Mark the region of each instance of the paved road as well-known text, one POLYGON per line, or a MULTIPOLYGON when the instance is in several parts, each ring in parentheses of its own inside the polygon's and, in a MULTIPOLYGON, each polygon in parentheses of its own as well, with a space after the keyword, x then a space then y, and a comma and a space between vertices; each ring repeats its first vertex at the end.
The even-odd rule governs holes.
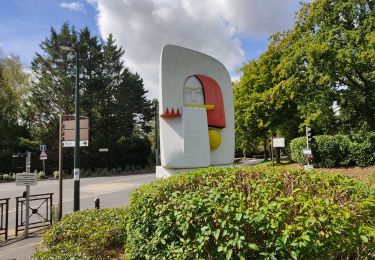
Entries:
MULTIPOLYGON (((80 182, 80 210, 94 208, 94 202, 95 198, 100 198, 100 205, 102 208, 119 207, 127 205, 130 192, 144 183, 149 183, 155 180, 155 173, 150 173, 146 174, 142 174, 121 176, 86 178, 82 178, 80 182)), ((10 230, 13 230, 15 225, 15 203, 15 196, 21 196, 26 187, 20 186, 16 186, 15 183, 0 183, 0 198, 11 197, 10 203, 9 220, 10 230)), ((53 198, 53 204, 58 205, 59 194, 58 193, 58 180, 45 180, 43 181, 38 181, 37 186, 31 186, 30 191, 31 195, 35 194, 50 193, 54 193, 53 198)), ((63 181, 63 214, 65 214, 73 211, 73 198, 74 192, 72 179, 68 179, 63 181)), ((42 210, 45 205, 42 205, 42 210)))

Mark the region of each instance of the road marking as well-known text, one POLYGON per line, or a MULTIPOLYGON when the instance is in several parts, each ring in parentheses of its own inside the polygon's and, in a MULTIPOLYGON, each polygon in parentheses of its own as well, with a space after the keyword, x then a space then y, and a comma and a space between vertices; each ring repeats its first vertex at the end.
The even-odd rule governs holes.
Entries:
POLYGON ((109 191, 127 188, 132 183, 99 183, 101 184, 96 184, 86 185, 81 188, 81 192, 92 193, 98 192, 99 191, 103 192, 105 191, 109 191))
MULTIPOLYGON (((101 195, 104 195, 117 192, 126 190, 134 186, 136 184, 130 184, 127 188, 111 191, 102 192, 97 194, 88 195, 84 196, 81 196, 80 199, 84 199, 101 195)), ((127 178, 117 180, 115 181, 124 180, 131 180, 149 177, 155 174, 148 174, 145 176, 138 176, 127 178)), ((64 201, 63 202, 73 201, 73 198, 66 198, 62 200, 64 201)), ((7 212, 11 213, 16 211, 16 208, 12 208, 14 209, 11 209, 7 212)), ((108 181, 105 183, 109 183, 113 181, 108 181)), ((52 204, 56 205, 59 203, 54 203, 52 204)))

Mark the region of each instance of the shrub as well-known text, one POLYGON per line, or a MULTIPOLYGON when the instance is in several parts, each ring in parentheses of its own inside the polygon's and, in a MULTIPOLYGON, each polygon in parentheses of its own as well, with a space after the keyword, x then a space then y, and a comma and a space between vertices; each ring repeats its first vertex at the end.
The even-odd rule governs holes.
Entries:
POLYGON ((44 172, 42 171, 36 172, 38 171, 34 171, 34 173, 37 173, 37 177, 39 180, 44 179, 46 179, 47 178, 44 172))
POLYGON ((369 166, 375 164, 375 133, 373 132, 368 132, 366 133, 360 133, 352 135, 352 146, 351 144, 352 156, 354 162, 359 166, 364 167, 369 166))
POLYGON ((307 173, 303 171, 256 167, 252 168, 210 168, 183 174, 140 187, 133 195, 128 210, 126 257, 130 259, 187 259, 197 258, 201 259, 260 258, 283 259, 314 259, 375 258, 375 191, 359 181, 332 174, 307 173))
POLYGON ((299 163, 304 165, 308 162, 304 154, 303 153, 303 149, 306 148, 306 137, 299 137, 294 139, 293 139, 290 144, 290 155, 292 160, 299 163))
POLYGON ((34 254, 33 259, 107 259, 118 255, 123 249, 126 237, 125 228, 127 218, 126 209, 98 209, 75 212, 63 217, 61 221, 54 225, 48 232, 43 235, 43 241, 39 246, 42 250, 34 254))
POLYGON ((350 148, 351 142, 348 136, 339 135, 331 136, 326 135, 316 136, 316 142, 312 145, 314 165, 317 167, 323 167, 330 168, 338 166, 348 166, 351 162, 349 158, 350 152, 350 148))
POLYGON ((59 171, 53 171, 53 175, 55 179, 59 178, 59 171))
MULTIPOLYGON (((314 166, 318 167, 328 167, 326 168, 339 167, 337 166, 344 167, 354 165, 366 166, 370 165, 370 161, 366 161, 366 163, 360 163, 359 157, 363 150, 359 147, 364 143, 357 144, 353 142, 349 136, 341 135, 330 136, 328 135, 315 136, 315 141, 311 147, 313 154, 313 162, 314 166)), ((303 154, 303 150, 306 146, 306 137, 300 137, 292 140, 290 144, 291 155, 291 159, 301 164, 306 164, 307 160, 303 154)))
POLYGON ((13 174, 3 174, 3 176, 2 176, 4 181, 14 181, 15 179, 15 175, 13 174))

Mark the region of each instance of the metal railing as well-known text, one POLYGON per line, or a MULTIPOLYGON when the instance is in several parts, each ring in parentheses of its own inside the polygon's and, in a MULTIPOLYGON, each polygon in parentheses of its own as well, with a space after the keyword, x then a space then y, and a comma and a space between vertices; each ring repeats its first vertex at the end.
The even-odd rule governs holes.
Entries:
POLYGON ((3 198, 5 199, 0 199, 0 235, 4 235, 6 241, 8 238, 8 223, 9 205, 9 199, 11 198, 3 198))
POLYGON ((16 226, 15 235, 17 236, 19 232, 25 230, 25 223, 26 217, 29 217, 29 230, 34 229, 52 225, 52 207, 53 193, 44 193, 46 194, 29 195, 30 204, 29 208, 31 212, 29 216, 25 216, 26 212, 26 199, 24 196, 16 197, 16 226))

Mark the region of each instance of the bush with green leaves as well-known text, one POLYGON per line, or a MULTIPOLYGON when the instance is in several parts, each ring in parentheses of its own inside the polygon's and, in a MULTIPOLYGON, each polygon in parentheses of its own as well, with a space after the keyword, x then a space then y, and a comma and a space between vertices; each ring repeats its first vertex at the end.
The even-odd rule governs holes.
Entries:
POLYGON ((261 167, 252 168, 209 168, 178 175, 140 187, 133 195, 128 210, 127 240, 125 257, 131 259, 250 259, 256 258, 279 259, 369 259, 375 257, 375 192, 364 183, 338 175, 261 167))
POLYGON ((351 148, 352 152, 352 156, 358 166, 364 167, 375 164, 375 132, 367 132, 363 133, 359 132, 359 133, 354 134, 350 137, 352 137, 352 143, 351 148))
MULTIPOLYGON (((348 136, 344 135, 336 135, 332 136, 326 135, 316 136, 311 148, 314 156, 313 160, 314 166, 330 168, 335 167, 344 167, 357 165, 363 167, 369 166, 375 164, 375 133, 367 133, 365 134, 348 136)), ((301 164, 307 164, 307 159, 303 154, 303 150, 306 146, 306 137, 300 137, 292 140, 290 144, 291 159, 301 164)))
POLYGON ((61 221, 52 226, 50 230, 44 234, 42 243, 38 246, 39 250, 34 254, 33 259, 109 259, 116 256, 123 251, 126 237, 126 226, 127 216, 126 209, 119 209, 114 209, 86 210, 72 213, 63 217, 61 221))

